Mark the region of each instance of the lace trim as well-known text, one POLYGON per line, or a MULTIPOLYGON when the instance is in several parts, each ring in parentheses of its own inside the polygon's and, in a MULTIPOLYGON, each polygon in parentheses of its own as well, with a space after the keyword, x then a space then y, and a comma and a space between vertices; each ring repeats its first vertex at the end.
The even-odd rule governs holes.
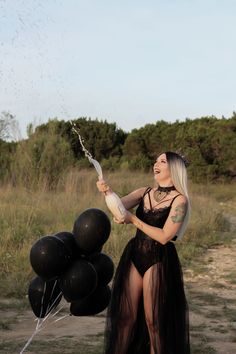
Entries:
POLYGON ((161 208, 157 208, 149 209, 144 206, 143 207, 143 212, 146 214, 150 213, 153 214, 157 214, 162 212, 170 208, 172 206, 168 205, 170 206, 166 206, 161 208))

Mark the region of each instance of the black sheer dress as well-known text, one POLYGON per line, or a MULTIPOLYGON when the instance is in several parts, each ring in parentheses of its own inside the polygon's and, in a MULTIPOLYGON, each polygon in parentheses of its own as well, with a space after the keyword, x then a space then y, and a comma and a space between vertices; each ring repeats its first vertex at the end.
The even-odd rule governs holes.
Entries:
MULTIPOLYGON (((132 262, 142 277, 148 269, 152 266, 153 268, 150 286, 152 310, 155 327, 154 346, 155 354, 190 354, 188 319, 188 308, 185 294, 181 267, 174 243, 171 241, 164 245, 152 239, 141 231, 137 230, 135 237, 130 240, 125 248, 116 271, 113 283, 112 294, 112 298, 108 310, 105 337, 105 354, 120 354, 120 348, 123 348, 124 334, 122 330, 129 320, 129 316, 126 311, 125 316, 123 309, 131 307, 131 302, 127 281, 132 262)), ((145 318, 143 302, 143 298, 141 295, 136 319, 133 325, 129 327, 129 332, 127 337, 126 354, 150 354, 150 338, 145 318)), ((152 209, 145 210, 143 200, 144 196, 150 192, 151 188, 148 188, 145 193, 136 211, 137 217, 148 224, 156 227, 163 228, 170 211, 173 201, 177 196, 173 198, 169 206, 159 209, 152 209)))

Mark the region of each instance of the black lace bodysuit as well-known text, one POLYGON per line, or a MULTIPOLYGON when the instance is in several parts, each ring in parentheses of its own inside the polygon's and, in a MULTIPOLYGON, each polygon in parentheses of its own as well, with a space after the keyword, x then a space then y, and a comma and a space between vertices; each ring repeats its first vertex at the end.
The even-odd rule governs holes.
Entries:
MULTIPOLYGON (((135 236, 133 248, 131 256, 132 262, 142 277, 148 269, 153 265, 157 263, 162 261, 163 253, 163 245, 149 237, 145 233, 138 229, 135 236)), ((141 201, 136 211, 136 214, 138 218, 149 225, 160 228, 164 228, 163 227, 167 219, 172 206, 173 202, 180 194, 176 195, 171 201, 170 205, 162 208, 156 209, 152 207, 150 195, 151 188, 149 187, 145 192, 141 201), (150 205, 150 209, 144 209, 144 195, 148 194, 150 205)), ((175 241, 177 239, 177 235, 171 240, 175 241)))
MULTIPOLYGON (((135 237, 131 238, 127 244, 123 252, 117 268, 113 283, 111 301, 108 310, 106 326, 105 347, 105 354, 115 354, 124 353, 121 348, 127 348, 125 354, 150 354, 150 339, 152 343, 154 349, 153 353, 158 354, 190 354, 188 316, 188 308, 185 296, 181 265, 176 250, 174 242, 176 235, 172 240, 164 245, 154 240, 141 231, 137 230, 135 237), (142 277, 151 266, 152 270, 147 278, 148 284, 148 303, 149 309, 152 313, 151 317, 153 322, 150 334, 147 325, 144 304, 144 296, 140 296, 135 323, 132 326, 133 310, 133 296, 134 292, 130 288, 130 276, 132 269, 132 264, 134 265, 142 277)), ((144 222, 154 227, 163 228, 168 217, 174 200, 178 195, 173 198, 168 206, 158 209, 154 209, 150 203, 150 209, 145 209, 144 200, 145 195, 152 189, 148 187, 136 211, 137 217, 144 222)))

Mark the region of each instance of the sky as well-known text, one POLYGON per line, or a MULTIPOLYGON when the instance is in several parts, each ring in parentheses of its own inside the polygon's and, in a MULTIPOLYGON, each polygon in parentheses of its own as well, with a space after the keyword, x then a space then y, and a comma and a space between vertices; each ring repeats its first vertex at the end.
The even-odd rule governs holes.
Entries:
POLYGON ((236 92, 235 88, 236 76, 236 0, 104 0, 0 0, 0 112, 10 112, 18 120, 22 135, 26 136, 26 128, 29 123, 37 125, 56 117, 65 120, 74 119, 82 116, 101 119, 116 123, 118 127, 128 131, 162 119, 169 122, 212 115, 230 117, 236 109, 236 92))

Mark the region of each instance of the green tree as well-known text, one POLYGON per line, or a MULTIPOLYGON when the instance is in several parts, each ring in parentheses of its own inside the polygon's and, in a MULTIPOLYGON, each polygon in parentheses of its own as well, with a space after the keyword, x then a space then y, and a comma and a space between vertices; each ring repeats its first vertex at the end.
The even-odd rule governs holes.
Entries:
POLYGON ((20 142, 17 147, 14 162, 12 165, 12 173, 17 181, 23 185, 35 187, 44 184, 45 188, 51 189, 55 188, 62 174, 66 172, 67 168, 73 164, 74 160, 70 145, 65 138, 59 135, 57 131, 57 127, 55 123, 51 122, 47 130, 43 131, 39 130, 32 134, 29 139, 20 142))
MULTIPOLYGON (((93 157, 99 160, 103 158, 108 158, 114 156, 118 157, 122 156, 122 148, 127 135, 122 129, 118 129, 115 123, 108 123, 105 119, 105 121, 94 120, 84 117, 80 117, 82 118, 74 119, 71 121, 77 128, 84 141, 84 144, 87 150, 91 153, 93 157)), ((54 124, 57 133, 64 137, 70 144, 73 152, 76 159, 80 159, 84 158, 84 154, 81 147, 78 137, 73 130, 70 122, 61 121, 55 119, 51 120, 46 124, 41 125, 36 128, 35 132, 46 132, 49 128, 50 124, 54 124)))

